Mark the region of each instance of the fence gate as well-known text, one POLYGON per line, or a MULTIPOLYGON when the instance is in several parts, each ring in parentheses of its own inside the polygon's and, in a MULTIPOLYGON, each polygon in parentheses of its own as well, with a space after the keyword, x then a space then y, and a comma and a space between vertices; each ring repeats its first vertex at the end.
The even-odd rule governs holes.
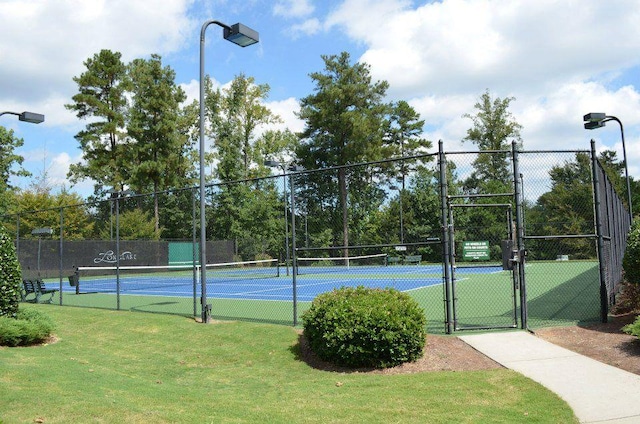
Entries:
POLYGON ((449 203, 450 259, 454 330, 469 330, 505 328, 516 328, 518 324, 518 300, 519 262, 512 257, 514 250, 514 225, 512 215, 512 205, 499 203, 489 204, 474 204, 470 203, 458 204, 449 203))

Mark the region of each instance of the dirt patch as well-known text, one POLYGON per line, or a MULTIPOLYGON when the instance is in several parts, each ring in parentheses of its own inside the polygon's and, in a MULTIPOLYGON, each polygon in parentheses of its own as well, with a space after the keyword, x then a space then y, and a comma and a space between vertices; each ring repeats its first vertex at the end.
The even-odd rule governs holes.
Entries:
POLYGON ((396 374, 438 371, 468 371, 501 368, 502 366, 457 338, 453 336, 428 335, 423 357, 414 362, 404 364, 394 367, 380 370, 376 369, 354 369, 339 367, 320 359, 310 348, 303 334, 299 334, 299 342, 295 349, 299 358, 314 368, 326 371, 349 373, 365 372, 383 374, 396 374))
POLYGON ((587 326, 577 326, 540 329, 535 331, 536 336, 560 346, 618 368, 640 375, 640 339, 622 332, 621 328, 635 320, 636 314, 628 314, 609 317, 609 322, 594 324, 587 326))
MULTIPOLYGON (((609 323, 584 326, 555 327, 536 330, 535 335, 543 339, 573 351, 627 371, 640 375, 640 340, 621 331, 623 326, 635 320, 636 314, 609 317, 609 323)), ((428 335, 423 357, 412 363, 406 363, 399 366, 382 370, 368 369, 351 369, 339 367, 321 360, 311 351, 303 334, 299 334, 299 342, 294 348, 297 356, 312 367, 326 371, 347 373, 362 372, 385 374, 395 374, 440 371, 462 371, 483 370, 501 368, 500 365, 454 336, 428 335)))

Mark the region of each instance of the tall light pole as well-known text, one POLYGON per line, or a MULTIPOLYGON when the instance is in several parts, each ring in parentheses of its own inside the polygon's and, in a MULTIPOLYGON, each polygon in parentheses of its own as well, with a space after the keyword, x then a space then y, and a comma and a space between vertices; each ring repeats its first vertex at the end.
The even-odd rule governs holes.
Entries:
POLYGON ((30 112, 25 111, 21 113, 14 112, 8 111, 0 112, 0 116, 7 114, 16 115, 20 121, 37 124, 44 122, 45 116, 41 114, 30 112))
POLYGON ((290 251, 289 246, 289 235, 288 212, 287 193, 286 172, 285 165, 277 161, 273 160, 265 160, 264 164, 269 167, 279 167, 282 171, 283 182, 284 186, 283 190, 284 206, 284 214, 285 236, 285 255, 286 275, 289 276, 290 251))
POLYGON ((205 139, 204 135, 205 117, 205 89, 204 84, 205 54, 205 33, 208 25, 215 24, 223 28, 223 37, 228 40, 242 47, 245 47, 259 42, 259 36, 257 32, 239 23, 230 26, 215 20, 209 20, 204 23, 201 29, 200 40, 200 60, 199 83, 200 87, 199 98, 200 107, 199 126, 199 161, 200 185, 199 189, 200 201, 200 269, 201 295, 201 317, 203 323, 208 323, 210 319, 210 314, 208 310, 206 288, 206 222, 205 211, 206 207, 205 194, 205 139))
POLYGON ((633 219, 632 199, 631 194, 630 181, 628 171, 628 163, 627 159, 625 141, 623 124, 616 116, 609 116, 604 113, 589 113, 583 116, 584 128, 590 130, 604 127, 606 122, 611 121, 616 121, 620 127, 623 151, 623 157, 625 168, 625 173, 627 189, 628 207, 630 219, 633 219))

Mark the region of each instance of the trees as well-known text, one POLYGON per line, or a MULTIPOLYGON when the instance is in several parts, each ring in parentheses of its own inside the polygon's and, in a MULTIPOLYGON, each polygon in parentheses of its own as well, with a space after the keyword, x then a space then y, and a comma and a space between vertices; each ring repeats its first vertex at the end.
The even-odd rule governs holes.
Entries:
POLYGON ((21 270, 19 262, 17 258, 15 246, 11 237, 10 238, 1 224, 0 226, 0 256, 2 259, 0 262, 0 317, 16 318, 17 316, 20 297, 21 274, 21 270))
MULTIPOLYGON (((102 50, 84 63, 87 70, 75 79, 79 91, 66 107, 75 112, 78 117, 90 121, 76 136, 83 151, 83 162, 71 165, 69 175, 72 182, 88 178, 95 181, 94 195, 101 197, 110 189, 119 191, 129 188, 139 193, 154 192, 190 185, 193 177, 193 148, 189 130, 197 124, 197 111, 194 105, 182 105, 187 96, 175 83, 175 73, 169 66, 163 67, 160 55, 151 55, 150 59, 135 59, 128 65, 122 62, 120 53, 102 50)), ((138 205, 153 211, 156 233, 160 228, 159 205, 156 193, 153 204, 138 205)))
MULTIPOLYGON (((60 234, 60 209, 64 207, 64 239, 69 240, 76 240, 90 238, 94 235, 95 223, 87 207, 83 202, 82 198, 77 194, 64 190, 54 195, 48 190, 25 190, 11 194, 11 207, 8 213, 15 214, 20 213, 20 238, 29 238, 33 229, 45 227, 52 228, 55 234, 60 234)), ((6 225, 7 230, 12 233, 16 233, 15 222, 9 221, 6 225)))
MULTIPOLYGON (((539 197, 535 205, 528 215, 528 225, 534 227, 539 234, 562 235, 590 234, 594 232, 594 220, 592 171, 590 154, 584 152, 577 152, 573 161, 567 161, 563 164, 552 167, 549 173, 551 181, 551 189, 539 197)), ((559 240, 540 254, 544 254, 549 258, 554 258, 559 254, 569 254, 574 258, 592 258, 595 254, 594 242, 586 238, 568 238, 559 240)), ((616 160, 615 152, 605 150, 598 155, 598 159, 621 199, 626 200, 626 189, 622 175, 624 168, 624 164, 616 160)))
MULTIPOLYGON (((473 126, 467 130, 467 136, 462 140, 475 144, 479 150, 510 150, 512 141, 522 144, 520 133, 522 127, 513 117, 508 109, 510 104, 516 98, 510 97, 502 99, 498 98, 492 99, 488 90, 480 96, 479 100, 474 106, 477 112, 473 115, 467 114, 462 116, 472 120, 473 126)), ((501 193, 506 192, 505 188, 512 185, 511 172, 508 160, 509 154, 480 154, 473 162, 474 171, 464 184, 468 193, 472 194, 481 192, 486 193, 501 193)))
MULTIPOLYGON (((389 109, 383 101, 388 85, 387 81, 372 83, 368 64, 350 64, 350 55, 344 51, 340 56, 322 56, 325 63, 325 71, 310 74, 315 84, 315 93, 300 100, 301 108, 298 116, 305 121, 305 128, 301 135, 302 139, 306 141, 301 144, 297 156, 301 158, 305 167, 330 167, 362 162, 378 158, 383 138, 382 123, 389 109)), ((343 246, 349 246, 348 227, 348 189, 345 168, 339 168, 337 177, 338 193, 338 206, 342 212, 342 222, 343 246)), ((358 179, 352 179, 354 186, 358 185, 358 179)))
MULTIPOLYGON (((266 152, 259 151, 264 144, 258 142, 255 135, 257 127, 280 122, 280 118, 269 110, 263 103, 268 97, 270 89, 269 84, 256 84, 254 78, 240 74, 234 78, 229 87, 224 89, 213 90, 209 79, 205 87, 207 93, 206 102, 206 109, 209 120, 208 135, 214 139, 214 144, 217 149, 214 159, 218 160, 217 171, 217 177, 222 181, 232 181, 254 177, 252 170, 257 164, 261 166, 266 152)), ((278 135, 273 131, 271 135, 278 135)))
MULTIPOLYGON (((480 151, 472 162, 473 171, 463 182, 463 194, 469 196, 468 202, 476 204, 499 204, 512 203, 512 196, 504 197, 513 191, 513 172, 511 166, 511 144, 514 140, 518 145, 522 144, 520 133, 522 127, 513 117, 508 109, 514 97, 500 98, 492 98, 487 89, 480 97, 474 106, 476 113, 462 116, 471 119, 472 124, 462 142, 472 142, 480 151), (486 195, 481 197, 476 195, 486 195)), ((500 254, 499 242, 506 236, 510 224, 503 213, 507 213, 505 207, 470 208, 458 208, 455 218, 460 240, 488 240, 492 245, 491 257, 496 260, 500 254)))
POLYGON ((0 126, 0 215, 6 213, 8 205, 8 190, 12 188, 9 183, 9 180, 12 175, 23 176, 31 175, 25 170, 21 168, 14 170, 15 165, 21 166, 24 158, 14 153, 14 150, 21 147, 25 143, 22 139, 15 137, 13 131, 0 126))
POLYGON ((267 84, 256 84, 255 79, 241 74, 235 77, 228 88, 213 90, 210 80, 205 81, 206 109, 208 120, 207 133, 213 140, 215 151, 208 159, 215 164, 214 175, 220 182, 212 197, 213 206, 208 219, 208 232, 220 239, 235 240, 238 252, 247 261, 268 251, 278 252, 277 242, 274 238, 282 224, 277 219, 281 210, 273 184, 257 181, 247 181, 257 177, 264 177, 268 172, 263 163, 266 157, 284 157, 287 151, 292 151, 297 140, 291 132, 270 130, 258 137, 257 128, 281 121, 279 117, 271 112, 264 104, 270 89, 267 84))
POLYGON ((316 210, 325 209, 328 214, 341 222, 342 246, 349 246, 349 214, 357 215, 362 211, 370 211, 371 205, 380 203, 384 196, 379 187, 371 183, 376 179, 384 179, 384 174, 380 169, 364 168, 353 169, 351 175, 347 175, 344 165, 377 160, 403 153, 414 151, 420 146, 428 147, 428 142, 416 137, 420 134, 423 123, 405 101, 395 105, 383 102, 389 84, 385 81, 373 82, 370 75, 370 66, 365 63, 350 64, 350 55, 344 52, 339 55, 322 56, 325 64, 325 71, 311 73, 315 86, 314 93, 302 99, 298 116, 305 121, 305 128, 301 135, 301 143, 297 151, 298 161, 306 168, 338 167, 335 179, 319 175, 308 177, 302 190, 314 194, 315 199, 308 198, 306 209, 311 215, 316 210), (332 195, 337 191, 337 199, 332 195))
POLYGON ((187 98, 182 89, 175 84, 175 72, 169 67, 163 67, 160 56, 153 54, 149 60, 135 59, 129 66, 129 75, 132 98, 127 123, 127 133, 130 138, 125 153, 128 159, 129 171, 128 185, 136 192, 154 192, 153 212, 156 233, 160 225, 157 191, 182 185, 186 182, 185 175, 194 168, 188 157, 190 142, 186 129, 181 127, 181 113, 180 104, 187 98))
POLYGON ((84 62, 86 69, 80 76, 72 78, 78 86, 78 93, 72 97, 73 103, 67 104, 66 108, 76 113, 77 118, 89 120, 84 130, 80 131, 75 137, 78 141, 83 152, 84 161, 70 166, 69 176, 72 182, 88 178, 96 181, 96 192, 102 191, 102 186, 113 187, 122 189, 128 177, 123 154, 122 154, 125 123, 125 116, 127 109, 126 94, 127 90, 126 65, 122 62, 120 53, 107 50, 102 50, 84 62))

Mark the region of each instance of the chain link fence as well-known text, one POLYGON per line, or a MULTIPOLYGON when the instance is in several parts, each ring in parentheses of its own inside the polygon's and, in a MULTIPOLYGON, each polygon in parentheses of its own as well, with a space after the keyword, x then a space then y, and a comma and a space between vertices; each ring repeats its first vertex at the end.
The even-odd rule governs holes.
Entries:
POLYGON ((166 313, 208 318, 201 306, 209 305, 213 319, 250 320, 298 325, 316 295, 343 286, 391 287, 411 294, 426 311, 429 332, 438 333, 469 329, 534 327, 603 320, 615 299, 631 217, 596 157, 595 149, 568 151, 522 151, 515 145, 509 151, 445 152, 441 141, 438 153, 319 170, 302 170, 292 165, 282 165, 278 175, 206 186, 206 264, 200 264, 199 191, 197 187, 146 195, 110 191, 104 200, 37 211, 21 211, 1 218, 6 230, 14 234, 24 279, 43 279, 49 287, 58 288, 53 304, 166 313), (203 271, 207 281, 205 302, 201 297, 203 271))

